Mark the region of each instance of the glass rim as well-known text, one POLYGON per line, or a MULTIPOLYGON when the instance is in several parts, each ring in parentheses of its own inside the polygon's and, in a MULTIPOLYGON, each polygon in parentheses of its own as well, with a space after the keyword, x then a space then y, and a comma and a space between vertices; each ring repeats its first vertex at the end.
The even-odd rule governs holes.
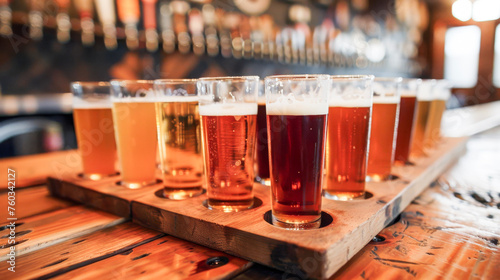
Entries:
POLYGON ((284 81, 282 80, 299 81, 313 81, 319 78, 319 79, 323 78, 325 78, 321 80, 327 80, 331 79, 329 74, 293 74, 289 75, 273 75, 265 77, 265 80, 284 81))
POLYGON ((418 78, 403 78, 402 81, 402 83, 410 83, 414 82, 418 84, 421 84, 422 83, 422 79, 418 78))
POLYGON ((119 79, 112 79, 110 82, 111 85, 122 85, 139 84, 154 84, 154 80, 137 80, 119 79))
POLYGON ((376 82, 387 82, 402 83, 403 79, 402 77, 375 77, 374 80, 376 82))
POLYGON ((375 77, 373 76, 375 75, 331 75, 330 77, 332 81, 373 81, 375 77))
POLYGON ((156 79, 152 82, 156 85, 171 84, 187 84, 196 83, 200 80, 198 79, 156 79))
POLYGON ((203 82, 209 82, 228 81, 232 81, 239 82, 250 81, 254 80, 255 81, 259 81, 261 77, 257 76, 220 76, 218 77, 203 77, 198 79, 198 81, 203 82))
POLYGON ((98 86, 102 87, 111 86, 111 83, 108 81, 73 81, 75 82, 71 82, 70 85, 71 87, 78 86, 98 86))

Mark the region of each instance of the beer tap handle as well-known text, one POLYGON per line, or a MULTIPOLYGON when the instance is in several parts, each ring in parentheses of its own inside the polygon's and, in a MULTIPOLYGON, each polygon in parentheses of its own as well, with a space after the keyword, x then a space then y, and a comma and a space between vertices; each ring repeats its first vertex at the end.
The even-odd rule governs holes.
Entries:
POLYGON ((204 24, 204 30, 206 43, 205 43, 208 55, 212 56, 216 56, 219 52, 219 39, 217 35, 216 21, 215 16, 215 8, 210 4, 205 4, 202 8, 202 16, 204 24))
POLYGON ((192 8, 189 13, 189 18, 188 16, 189 21, 188 25, 192 36, 193 48, 193 52, 198 55, 204 54, 205 50, 205 41, 203 33, 204 29, 203 19, 202 14, 200 10, 195 8, 192 8))
POLYGON ((77 10, 80 17, 81 31, 82 32, 81 37, 83 45, 90 46, 94 44, 95 40, 94 30, 95 28, 93 18, 93 0, 75 0, 75 5, 77 10))
POLYGON ((173 29, 172 17, 172 13, 169 2, 165 1, 160 1, 160 13, 159 24, 160 22, 161 35, 163 43, 163 50, 167 53, 172 53, 175 49, 175 33, 173 29))
POLYGON ((173 21, 174 25, 173 28, 177 37, 178 50, 184 54, 189 53, 191 49, 191 36, 190 38, 188 27, 186 23, 186 16, 190 8, 190 6, 187 2, 183 1, 171 1, 170 4, 170 8, 173 13, 173 21))
POLYGON ((104 41, 105 45, 108 50, 112 50, 117 48, 116 28, 115 5, 113 0, 95 0, 96 8, 98 16, 103 28, 104 37, 104 41))
POLYGON ((261 21, 259 17, 253 16, 249 18, 249 21, 251 30, 251 34, 250 36, 253 47, 253 50, 252 57, 257 59, 261 59, 262 57, 263 42, 264 38, 263 34, 260 28, 260 23, 261 21))
POLYGON ((155 52, 158 48, 158 36, 157 27, 156 12, 156 8, 157 0, 142 0, 143 8, 143 22, 145 30, 146 44, 146 49, 151 52, 155 52))
POLYGON ((117 0, 118 17, 125 27, 125 31, 126 41, 127 47, 131 50, 136 50, 139 46, 139 36, 137 26, 139 22, 140 18, 140 11, 139 0, 117 0))
POLYGON ((251 39, 251 31, 250 20, 248 16, 241 16, 241 21, 239 25, 239 32, 243 42, 243 57, 246 59, 250 59, 253 55, 254 49, 254 45, 251 39))
POLYGON ((29 36, 34 40, 41 40, 43 36, 43 14, 42 12, 44 8, 44 0, 28 0, 29 2, 30 9, 29 16, 29 36))
POLYGON ((57 38, 60 43, 67 43, 70 39, 71 24, 70 17, 68 13, 70 2, 69 0, 56 0, 55 2, 57 3, 58 7, 58 12, 56 17, 57 31, 57 38))
POLYGON ((12 27, 11 23, 12 17, 12 11, 9 5, 9 0, 0 0, 0 35, 7 36, 12 36, 12 27))
POLYGON ((232 53, 232 47, 231 36, 229 31, 225 26, 225 24, 226 12, 222 9, 219 8, 215 10, 217 27, 220 39, 220 44, 221 52, 222 56, 227 58, 231 57, 232 53))

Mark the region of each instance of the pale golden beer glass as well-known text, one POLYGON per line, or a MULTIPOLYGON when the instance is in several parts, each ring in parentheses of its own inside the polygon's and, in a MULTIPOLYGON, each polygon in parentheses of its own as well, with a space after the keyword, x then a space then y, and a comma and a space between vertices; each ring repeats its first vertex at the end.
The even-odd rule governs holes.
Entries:
POLYGON ((197 79, 172 79, 170 80, 155 80, 154 85, 156 97, 156 118, 161 167, 163 179, 164 191, 164 197, 171 199, 183 199, 195 196, 201 194, 203 190, 203 164, 201 130, 198 99, 196 85, 197 79))
POLYGON ((437 80, 436 84, 433 90, 433 94, 432 99, 429 110, 428 124, 426 127, 424 135, 424 146, 426 150, 433 148, 441 139, 441 123, 443 114, 446 108, 446 103, 451 95, 451 85, 448 81, 444 80, 437 80))
POLYGON ((111 100, 110 85, 108 82, 75 82, 71 84, 71 89, 73 93, 73 112, 76 135, 79 149, 82 159, 83 173, 83 177, 92 180, 98 180, 104 177, 116 174, 116 149, 115 138, 111 108, 112 106, 111 100))
POLYGON ((156 182, 156 173, 157 136, 156 127, 155 102, 153 87, 153 81, 135 80, 115 80, 111 82, 113 94, 113 117, 122 179, 121 184, 126 187, 134 189, 153 184, 156 182))
POLYGON ((329 106, 326 153, 326 179, 324 183, 324 196, 331 199, 340 200, 351 200, 355 198, 364 196, 368 153, 373 92, 372 88, 373 76, 331 76, 332 86, 329 95, 329 106))
POLYGON ((414 129, 412 137, 410 153, 410 158, 416 158, 421 157, 426 155, 425 150, 425 133, 428 122, 431 104, 433 98, 433 94, 434 88, 436 84, 436 80, 430 79, 432 80, 423 80, 419 88, 417 96, 417 105, 415 118, 414 129))
POLYGON ((201 122, 203 142, 203 152, 208 200, 207 204, 209 208, 221 210, 225 212, 236 212, 250 208, 254 201, 253 189, 254 177, 254 163, 256 136, 257 108, 257 101, 259 77, 254 76, 238 77, 202 78, 198 80, 199 110, 201 117, 201 122))
POLYGON ((402 78, 375 78, 373 85, 373 100, 370 143, 368 161, 367 174, 371 181, 381 182, 391 179, 391 170, 394 159, 394 155, 397 132, 398 119, 399 115, 400 93, 400 89, 402 78))

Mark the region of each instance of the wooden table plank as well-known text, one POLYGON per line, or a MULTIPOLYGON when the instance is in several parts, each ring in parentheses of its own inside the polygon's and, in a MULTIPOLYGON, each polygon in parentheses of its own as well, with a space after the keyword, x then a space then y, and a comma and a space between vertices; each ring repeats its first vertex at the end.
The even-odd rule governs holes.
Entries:
MULTIPOLYGON (((17 256, 21 255, 60 243, 67 240, 118 224, 124 222, 124 218, 119 217, 103 212, 80 206, 75 206, 23 219, 16 220, 16 252, 17 256)), ((8 244, 8 240, 10 229, 5 227, 6 223, 0 228, 0 261, 6 260, 11 245, 8 244)))
POLYGON ((0 178, 6 178, 1 180, 0 181, 0 190, 6 190, 8 185, 7 176, 9 168, 14 169, 16 174, 16 188, 20 188, 45 183, 47 177, 50 176, 60 177, 71 173, 80 172, 81 168, 81 158, 77 150, 69 150, 42 154, 17 157, 12 158, 0 159, 0 178))
MULTIPOLYGON (((45 213, 56 210, 65 208, 74 205, 72 202, 51 196, 46 185, 33 187, 16 190, 15 208, 16 210, 15 218, 21 219, 39 214, 45 213)), ((0 193, 0 221, 5 222, 8 217, 8 212, 6 211, 8 204, 8 192, 0 193)))
POLYGON ((171 236, 165 236, 159 239, 140 246, 123 253, 72 271, 55 278, 56 279, 138 279, 167 279, 171 280, 180 279, 226 279, 236 275, 249 267, 251 263, 242 259, 235 257, 201 246, 184 241, 171 236), (221 259, 227 258, 227 264, 219 266, 210 266, 210 259, 217 257, 221 259))
MULTIPOLYGON (((50 276, 55 276, 63 273, 92 263, 123 252, 145 243, 150 242, 163 236, 164 234, 138 226, 130 222, 128 222, 65 241, 55 245, 33 252, 21 256, 16 259, 16 270, 15 277, 20 279, 47 278, 50 276)), ((9 266, 8 262, 0 262, 0 272, 6 271, 9 266)))

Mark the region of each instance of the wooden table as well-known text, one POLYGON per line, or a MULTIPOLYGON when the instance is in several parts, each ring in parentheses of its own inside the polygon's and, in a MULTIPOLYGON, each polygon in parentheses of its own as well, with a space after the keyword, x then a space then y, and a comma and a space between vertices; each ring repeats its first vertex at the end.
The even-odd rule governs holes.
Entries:
MULTIPOLYGON (((124 278, 169 279, 301 279, 301 275, 278 271, 138 226, 120 217, 51 197, 41 179, 56 172, 66 172, 80 168, 80 163, 73 150, 51 154, 0 160, 0 246, 0 275, 13 279, 51 278, 62 279, 120 279, 124 278), (6 171, 10 167, 15 168, 18 178, 16 192, 16 247, 17 251, 15 273, 8 271, 9 265, 6 261, 8 250, 7 206, 6 171)), ((500 271, 500 126, 473 137, 468 144, 468 151, 456 164, 418 197, 393 223, 382 231, 375 240, 366 245, 354 258, 331 278, 338 279, 423 279, 446 278, 499 279, 500 271)))

